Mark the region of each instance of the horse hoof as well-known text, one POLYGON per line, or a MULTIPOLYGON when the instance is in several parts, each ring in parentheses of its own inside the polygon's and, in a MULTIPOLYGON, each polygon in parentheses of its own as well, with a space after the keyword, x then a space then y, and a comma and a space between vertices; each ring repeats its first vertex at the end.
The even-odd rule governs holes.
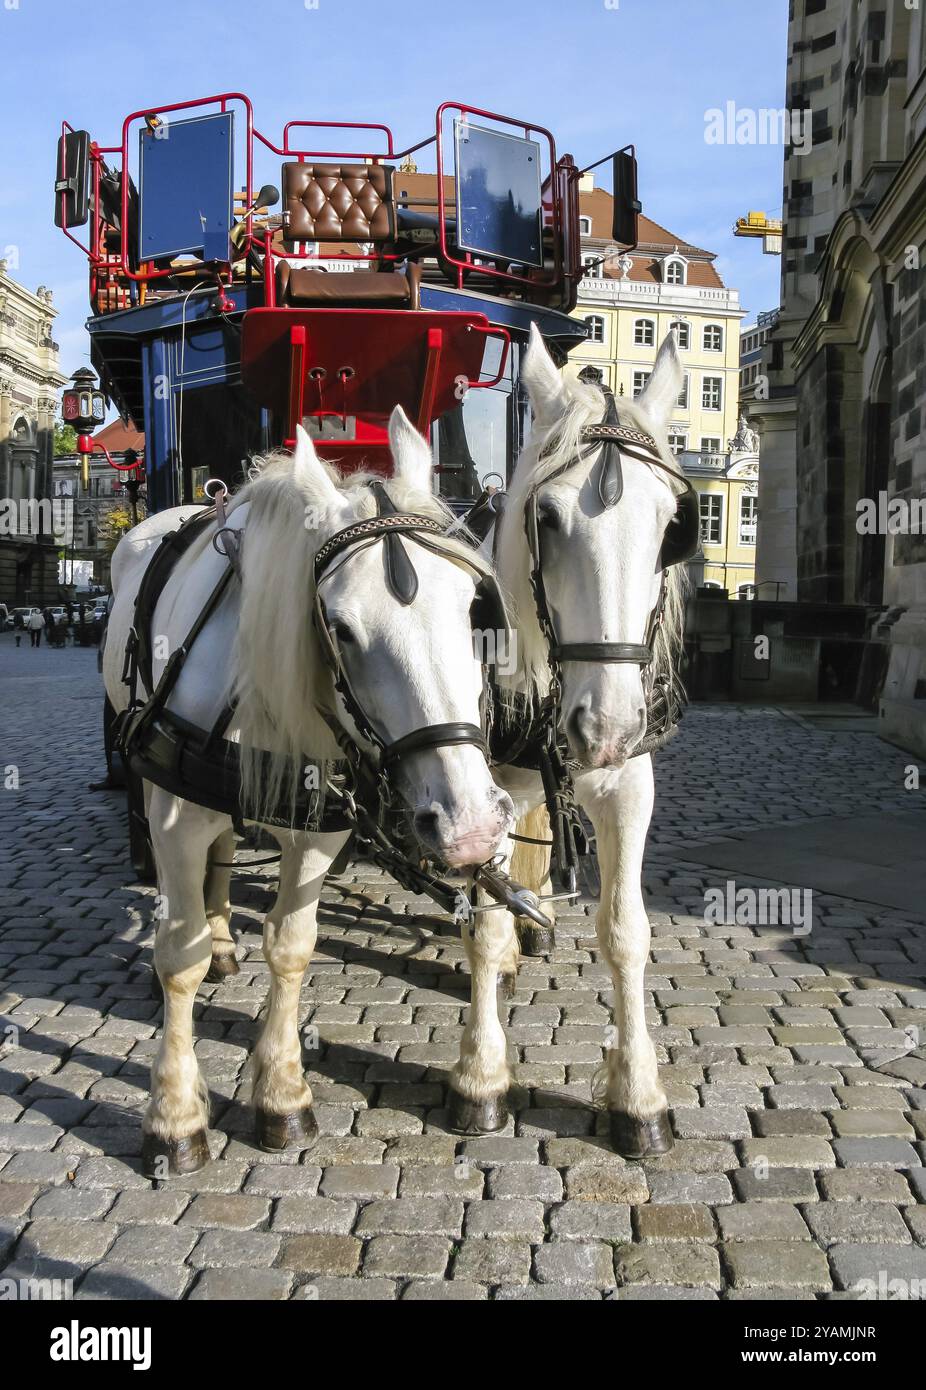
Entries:
POLYGON ((484 1100, 469 1099, 450 1086, 448 1101, 448 1118, 449 1126, 454 1132, 469 1135, 477 1135, 493 1133, 505 1127, 509 1114, 504 1092, 484 1100))
POLYGON ((536 957, 548 954, 554 950, 555 944, 553 928, 543 927, 532 922, 518 920, 517 925, 517 930, 520 952, 523 956, 536 957))
POLYGON ((318 1127, 311 1107, 304 1107, 300 1110, 287 1114, 274 1114, 258 1108, 255 1113, 257 1142, 261 1149, 267 1152, 279 1152, 296 1145, 308 1149, 318 1138, 318 1127))
POLYGON ((145 1132, 141 1152, 143 1176, 152 1180, 163 1180, 172 1175, 184 1175, 196 1172, 208 1163, 211 1157, 205 1131, 201 1130, 190 1136, 170 1140, 145 1132))
POLYGON ((231 953, 212 955, 209 969, 203 982, 210 984, 220 983, 224 980, 240 973, 240 967, 237 958, 231 953))
POLYGON ((609 1114, 611 1148, 626 1159, 641 1159, 660 1156, 669 1152, 674 1144, 668 1113, 664 1111, 648 1119, 633 1117, 624 1112, 611 1110, 609 1114))

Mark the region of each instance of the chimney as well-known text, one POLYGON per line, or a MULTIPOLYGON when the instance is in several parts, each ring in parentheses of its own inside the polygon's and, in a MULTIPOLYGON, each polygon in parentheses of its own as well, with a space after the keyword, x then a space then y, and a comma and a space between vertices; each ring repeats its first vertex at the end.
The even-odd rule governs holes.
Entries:
POLYGON ((594 181, 594 172, 590 171, 580 175, 579 186, 580 193, 584 193, 593 191, 595 186, 594 181))

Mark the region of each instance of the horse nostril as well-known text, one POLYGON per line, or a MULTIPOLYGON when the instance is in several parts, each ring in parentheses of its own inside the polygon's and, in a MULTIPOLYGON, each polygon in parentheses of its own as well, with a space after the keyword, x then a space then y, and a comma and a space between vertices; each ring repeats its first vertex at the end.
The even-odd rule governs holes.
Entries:
POLYGON ((582 705, 572 711, 566 723, 567 739, 578 749, 586 748, 589 744, 592 733, 591 725, 592 721, 590 711, 582 705))
POLYGON ((422 841, 435 842, 437 837, 438 815, 436 811, 419 811, 414 814, 413 825, 416 834, 422 841))

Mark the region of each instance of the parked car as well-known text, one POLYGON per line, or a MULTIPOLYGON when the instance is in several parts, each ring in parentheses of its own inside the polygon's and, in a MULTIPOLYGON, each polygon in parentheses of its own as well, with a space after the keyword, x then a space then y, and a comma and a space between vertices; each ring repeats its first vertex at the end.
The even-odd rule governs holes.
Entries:
POLYGON ((34 605, 28 605, 15 607, 10 611, 7 623, 8 628, 23 627, 32 612, 41 611, 34 605))

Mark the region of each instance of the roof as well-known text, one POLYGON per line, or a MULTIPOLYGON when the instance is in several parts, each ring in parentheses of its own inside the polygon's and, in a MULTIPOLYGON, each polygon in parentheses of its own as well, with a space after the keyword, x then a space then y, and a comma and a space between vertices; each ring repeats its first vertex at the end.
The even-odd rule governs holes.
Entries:
POLYGON ((125 425, 121 419, 116 419, 93 436, 94 443, 103 446, 112 454, 121 453, 130 448, 134 449, 139 455, 145 451, 145 436, 132 425, 125 425))
MULTIPOLYGON (((688 261, 687 284, 699 287, 723 288, 723 282, 714 267, 715 254, 696 246, 641 213, 638 225, 638 245, 631 254, 633 265, 628 277, 631 282, 663 283, 659 265, 667 253, 676 250, 688 261)), ((591 218, 591 239, 605 242, 611 242, 611 233, 613 198, 605 189, 596 188, 589 190, 580 190, 580 214, 591 218)), ((606 262, 602 268, 605 278, 618 278, 621 272, 606 262)))

